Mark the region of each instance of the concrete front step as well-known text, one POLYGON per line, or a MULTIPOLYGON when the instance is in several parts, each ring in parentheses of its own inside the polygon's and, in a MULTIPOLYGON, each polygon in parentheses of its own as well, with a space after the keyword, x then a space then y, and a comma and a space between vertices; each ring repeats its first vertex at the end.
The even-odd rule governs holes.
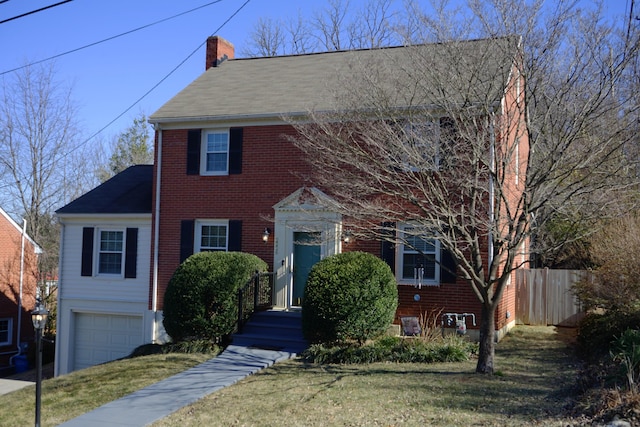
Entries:
POLYGON ((254 313, 251 318, 244 326, 241 333, 237 333, 233 335, 233 345, 274 350, 288 351, 294 353, 300 353, 308 347, 308 343, 303 339, 301 324, 301 316, 300 312, 295 312, 272 310, 254 313))

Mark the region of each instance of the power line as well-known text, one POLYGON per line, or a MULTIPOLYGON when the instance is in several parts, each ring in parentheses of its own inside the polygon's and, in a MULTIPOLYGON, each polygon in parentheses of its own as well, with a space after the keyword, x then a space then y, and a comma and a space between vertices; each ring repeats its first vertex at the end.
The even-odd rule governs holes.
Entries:
MULTIPOLYGON (((35 10, 10 18, 0 21, 0 25, 1 24, 17 19, 33 14, 52 8, 70 2, 74 0, 64 0, 64 1, 35 10)), ((9 0, 6 0, 2 2, 5 2, 9 0)))
MULTIPOLYGON (((166 80, 196 53, 206 42, 206 40, 200 43, 190 54, 168 73, 159 81, 127 108, 99 130, 65 154, 65 156, 71 153, 87 143, 97 136, 132 109, 136 105, 145 98, 166 80)), ((241 11, 251 0, 246 0, 243 4, 224 21, 211 35, 215 35, 241 11)))
MULTIPOLYGON (((224 0, 216 0, 211 2, 167 18, 162 19, 122 33, 107 38, 81 47, 77 48, 43 59, 18 67, 6 71, 0 72, 0 76, 6 74, 31 66, 67 55, 103 43, 147 28, 155 25, 187 14, 214 4, 219 3, 224 0)), ((3 1, 10 1, 8 0, 0 0, 3 1)))

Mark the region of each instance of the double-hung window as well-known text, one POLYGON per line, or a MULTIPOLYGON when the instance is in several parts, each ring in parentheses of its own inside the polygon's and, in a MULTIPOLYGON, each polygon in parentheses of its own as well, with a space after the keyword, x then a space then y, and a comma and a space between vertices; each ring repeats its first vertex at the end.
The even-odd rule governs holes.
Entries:
POLYGON ((440 126, 438 122, 427 121, 422 123, 415 123, 407 124, 404 129, 404 143, 403 152, 401 156, 405 167, 408 171, 415 172, 430 172, 438 170, 440 159, 440 126))
POLYGON ((121 275, 122 273, 124 254, 124 232, 115 230, 100 230, 98 254, 98 274, 106 274, 121 275))
POLYGON ((11 344, 12 330, 12 319, 8 318, 3 318, 5 319, 0 319, 0 346, 9 345, 11 344))
POLYGON ((198 220, 196 223, 196 235, 194 241, 195 245, 194 252, 213 251, 228 251, 228 221, 218 221, 198 220))
POLYGON ((205 175, 224 175, 228 174, 229 168, 229 131, 207 131, 203 132, 203 139, 201 159, 202 162, 201 169, 205 175))
POLYGON ((400 279, 402 283, 420 286, 425 285, 438 285, 440 281, 440 244, 438 240, 426 235, 418 228, 410 225, 406 225, 401 227, 400 231, 402 234, 401 244, 398 245, 399 255, 396 260, 399 264, 397 271, 400 272, 400 279))
POLYGON ((83 227, 82 232, 81 263, 81 277, 107 276, 111 279, 119 277, 130 278, 136 278, 137 270, 138 228, 111 228, 83 227))

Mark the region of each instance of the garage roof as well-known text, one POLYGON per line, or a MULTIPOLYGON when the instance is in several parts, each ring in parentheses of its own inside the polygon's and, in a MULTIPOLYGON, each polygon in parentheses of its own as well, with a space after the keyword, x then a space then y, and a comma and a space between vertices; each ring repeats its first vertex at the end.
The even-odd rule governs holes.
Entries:
POLYGON ((150 214, 152 210, 152 199, 153 165, 136 165, 128 168, 55 212, 59 215, 74 214, 150 214))

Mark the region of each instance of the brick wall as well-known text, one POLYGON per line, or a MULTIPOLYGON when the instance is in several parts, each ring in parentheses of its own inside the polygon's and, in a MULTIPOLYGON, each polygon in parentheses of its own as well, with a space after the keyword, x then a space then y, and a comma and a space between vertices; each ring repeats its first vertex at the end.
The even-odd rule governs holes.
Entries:
POLYGON ((173 272, 179 264, 180 242, 180 222, 184 219, 225 219, 242 221, 242 250, 257 255, 273 268, 273 243, 263 243, 262 236, 265 227, 273 229, 273 205, 305 184, 299 174, 306 169, 300 152, 285 139, 284 135, 293 133, 291 126, 244 127, 243 138, 243 161, 241 174, 217 176, 186 175, 186 156, 187 130, 163 130, 163 155, 161 193, 159 272, 159 308, 161 308, 164 290, 173 272))
MULTIPOLYGON (((162 309, 164 291, 180 260, 180 226, 183 219, 225 219, 242 221, 242 250, 257 255, 273 268, 273 242, 265 243, 261 240, 264 227, 272 228, 273 206, 278 202, 305 184, 304 175, 308 169, 301 153, 284 136, 294 134, 294 129, 286 125, 245 127, 243 131, 243 158, 241 174, 220 176, 186 175, 187 149, 187 130, 164 130, 162 136, 162 168, 160 230, 158 278, 158 308, 162 309)), ((399 307, 396 317, 397 324, 401 316, 416 316, 437 310, 474 313, 479 321, 480 304, 469 285, 459 277, 457 283, 419 289, 404 285, 399 286, 399 307)), ((342 248, 346 251, 361 250, 380 256, 380 242, 357 241, 342 248)), ((503 301, 496 315, 499 328, 503 325, 506 310, 515 311, 515 300, 503 301)), ((484 244, 483 255, 486 263, 487 250, 484 244)), ((511 294, 505 292, 505 297, 513 298, 511 294)))

